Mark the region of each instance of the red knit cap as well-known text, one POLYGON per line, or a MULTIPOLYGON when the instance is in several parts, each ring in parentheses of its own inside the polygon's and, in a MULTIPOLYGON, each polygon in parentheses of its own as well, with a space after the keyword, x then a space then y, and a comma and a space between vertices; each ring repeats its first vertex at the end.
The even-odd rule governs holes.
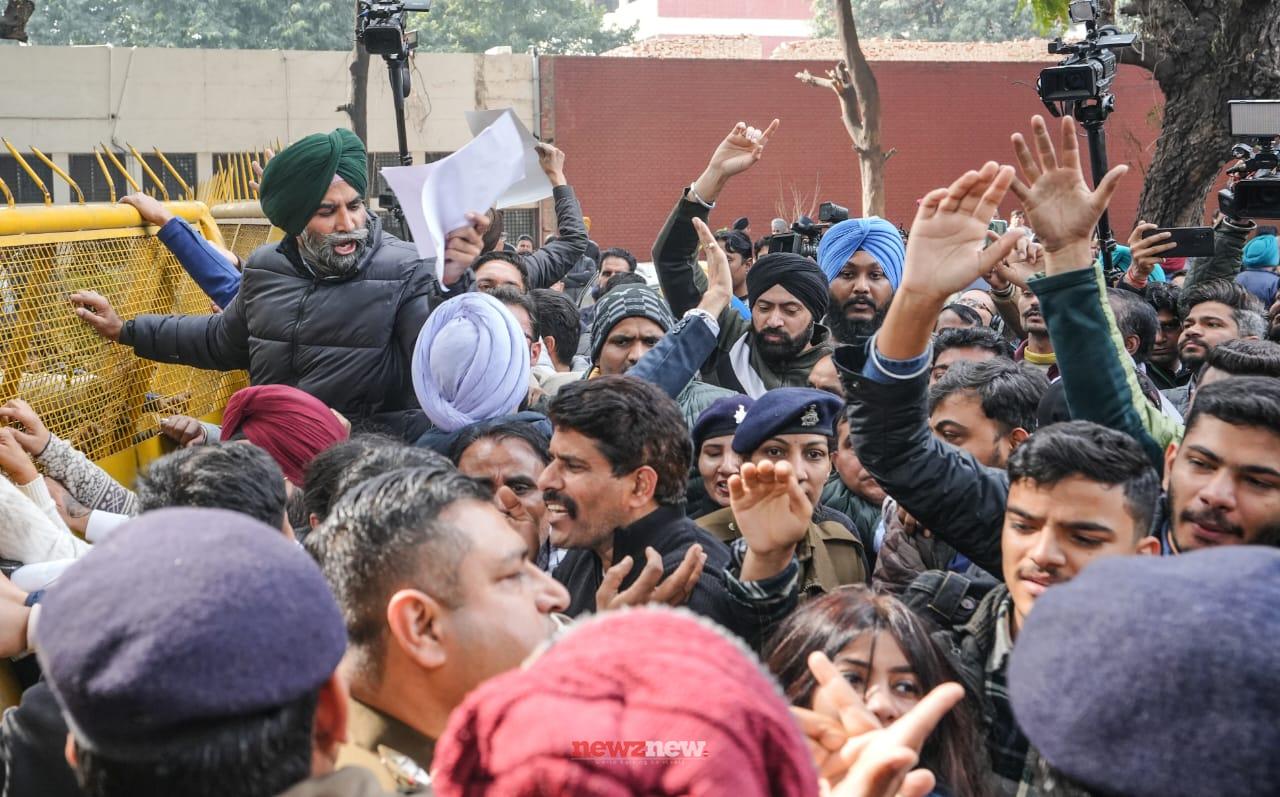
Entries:
POLYGON ((224 410, 222 422, 222 437, 224 441, 239 433, 250 442, 264 449, 274 459, 290 482, 298 486, 303 485, 305 468, 314 457, 335 443, 347 439, 348 432, 324 403, 299 389, 284 385, 262 385, 245 388, 232 395, 224 410))
POLYGON ((817 779, 808 749, 775 682, 745 646, 711 623, 682 610, 648 608, 607 614, 573 627, 543 655, 524 668, 501 675, 476 688, 454 712, 434 754, 434 788, 439 796, 588 794, 597 797, 616 795, 817 795, 817 779), (650 742, 694 743, 670 759, 644 755, 650 742))

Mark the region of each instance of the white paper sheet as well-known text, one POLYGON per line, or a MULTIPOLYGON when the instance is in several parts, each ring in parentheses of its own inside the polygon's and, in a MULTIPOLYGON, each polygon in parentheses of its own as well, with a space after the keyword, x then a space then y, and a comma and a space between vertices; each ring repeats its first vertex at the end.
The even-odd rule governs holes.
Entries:
POLYGON ((539 201, 552 196, 552 186, 541 168, 535 147, 538 142, 520 120, 512 108, 496 110, 468 111, 465 115, 473 136, 477 135, 490 126, 499 118, 505 115, 510 117, 514 123, 520 136, 523 149, 525 173, 525 179, 514 185, 499 198, 495 206, 500 209, 539 201))
POLYGON ((436 257, 444 251, 446 233, 467 225, 466 213, 487 211, 513 185, 525 178, 525 167, 520 136, 512 117, 500 117, 460 150, 435 163, 404 167, 384 167, 381 172, 400 203, 420 258, 436 257))

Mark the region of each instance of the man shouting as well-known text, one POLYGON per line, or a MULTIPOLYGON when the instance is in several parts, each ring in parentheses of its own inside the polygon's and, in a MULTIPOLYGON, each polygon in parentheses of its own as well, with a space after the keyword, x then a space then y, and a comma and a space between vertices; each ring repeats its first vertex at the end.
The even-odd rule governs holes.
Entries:
POLYGON ((131 346, 139 357, 215 370, 248 369, 252 384, 287 384, 304 390, 353 420, 371 418, 407 437, 420 433, 427 423, 418 408, 410 377, 410 358, 419 330, 443 291, 465 290, 464 272, 479 253, 487 219, 474 213, 472 226, 450 233, 441 269, 434 260, 418 260, 414 247, 383 231, 380 220, 366 210, 367 160, 364 144, 349 130, 339 129, 327 134, 312 134, 290 146, 266 164, 259 191, 264 214, 287 235, 279 244, 265 244, 248 257, 239 294, 221 313, 208 316, 144 315, 123 322, 106 298, 89 290, 71 294, 77 315, 107 339, 131 346))

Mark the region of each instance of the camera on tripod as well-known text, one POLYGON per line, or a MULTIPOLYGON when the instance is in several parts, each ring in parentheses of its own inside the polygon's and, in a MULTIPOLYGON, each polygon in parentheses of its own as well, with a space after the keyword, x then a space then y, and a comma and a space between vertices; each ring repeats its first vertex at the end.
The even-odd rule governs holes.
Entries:
POLYGON ((849 209, 832 202, 823 202, 819 209, 819 219, 817 223, 807 216, 800 216, 791 226, 791 232, 769 236, 769 253, 792 253, 816 259, 818 246, 822 235, 834 224, 849 219, 849 209))
POLYGON ((405 32, 405 16, 407 12, 430 12, 430 0, 418 2, 404 2, 400 0, 360 0, 357 17, 357 39, 371 55, 405 58, 416 45, 416 32, 405 32))
POLYGON ((1058 38, 1049 44, 1048 49, 1051 54, 1068 54, 1057 66, 1042 69, 1037 85, 1040 98, 1056 117, 1063 113, 1053 103, 1079 103, 1093 100, 1106 106, 1105 111, 1109 112, 1114 102, 1109 90, 1117 74, 1119 60, 1115 51, 1134 45, 1136 34, 1122 34, 1112 25, 1096 26, 1097 12, 1095 0, 1073 0, 1068 8, 1072 22, 1085 24, 1087 33, 1084 41, 1069 44, 1058 38))
POLYGON ((1226 171, 1230 180, 1228 187, 1219 192, 1219 206, 1222 213, 1235 219, 1280 219, 1280 155, 1276 149, 1277 139, 1280 135, 1280 100, 1229 100, 1231 134, 1235 137, 1253 139, 1256 144, 1241 143, 1232 147, 1232 155, 1238 162, 1226 171))

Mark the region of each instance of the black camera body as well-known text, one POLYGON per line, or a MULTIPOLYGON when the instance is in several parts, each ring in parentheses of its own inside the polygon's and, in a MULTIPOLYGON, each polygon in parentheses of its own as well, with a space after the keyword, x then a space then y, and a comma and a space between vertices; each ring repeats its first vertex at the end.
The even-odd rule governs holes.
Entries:
POLYGON ((1116 75, 1118 58, 1111 50, 1103 49, 1088 55, 1074 54, 1058 66, 1046 68, 1041 71, 1038 87, 1043 102, 1067 102, 1087 100, 1099 97, 1107 92, 1116 75))
POLYGON ((1232 147, 1232 155, 1238 162, 1226 171, 1230 180, 1228 187, 1219 191, 1219 208, 1224 215, 1237 219, 1280 219, 1280 154, 1275 147, 1280 133, 1280 100, 1234 100, 1229 102, 1232 135, 1255 139, 1256 145, 1241 143, 1232 147))
POLYGON ((413 47, 414 36, 405 32, 405 16, 407 12, 416 11, 426 12, 430 10, 430 2, 404 2, 400 0, 360 0, 357 18, 357 40, 364 44, 366 50, 372 55, 397 57, 404 58, 413 47))
POLYGON ((1109 92, 1118 71, 1119 59, 1115 51, 1134 45, 1137 37, 1133 34, 1121 34, 1114 25, 1097 26, 1097 8, 1094 0, 1073 0, 1069 6, 1071 21, 1086 25, 1086 38, 1081 42, 1067 43, 1060 38, 1050 41, 1048 52, 1068 56, 1056 66, 1042 69, 1037 84, 1037 90, 1041 100, 1056 117, 1066 114, 1076 115, 1082 104, 1092 104, 1105 120, 1115 101, 1109 92), (1062 103, 1069 107, 1059 108, 1053 103, 1062 103))
POLYGON ((816 260, 818 246, 822 236, 832 225, 849 219, 849 209, 832 202, 823 202, 819 209, 819 219, 816 223, 808 216, 801 216, 791 226, 791 232, 769 236, 769 253, 793 253, 816 260))

